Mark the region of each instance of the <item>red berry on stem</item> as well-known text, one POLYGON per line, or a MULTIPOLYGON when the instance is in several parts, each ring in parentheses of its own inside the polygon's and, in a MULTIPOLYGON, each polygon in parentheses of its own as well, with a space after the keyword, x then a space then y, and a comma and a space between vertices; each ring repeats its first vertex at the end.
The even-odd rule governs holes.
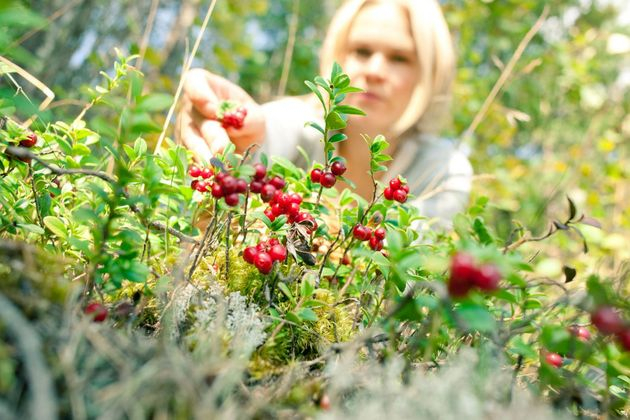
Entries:
POLYGON ((624 330, 617 334, 617 338, 620 344, 624 349, 626 351, 630 352, 630 328, 626 327, 624 330))
POLYGON ((272 209, 270 208, 268 208, 264 210, 264 213, 270 220, 272 223, 276 218, 276 217, 273 213, 272 209))
POLYGON ((323 172, 322 170, 318 168, 314 168, 311 172, 310 175, 311 181, 315 183, 320 183, 321 179, 322 174, 323 176, 323 172))
POLYGON ((568 327, 568 331, 579 340, 582 341, 586 342, 590 340, 591 336, 591 334, 589 330, 585 327, 583 326, 573 325, 568 327))
POLYGON ((609 306, 601 306, 594 311, 591 315, 591 320, 593 324, 601 333, 607 335, 620 333, 624 327, 622 319, 616 310, 609 306))
POLYGON ((284 179, 282 177, 278 176, 274 176, 270 181, 271 185, 273 185, 277 190, 281 190, 285 187, 286 183, 284 179))
POLYGON ((224 199, 227 205, 233 207, 239 204, 239 197, 238 193, 234 192, 236 193, 227 194, 224 199))
POLYGON ((551 352, 546 352, 544 358, 546 363, 557 368, 561 367, 563 363, 563 359, 559 354, 551 352))
POLYGON ((403 191, 408 194, 410 190, 408 184, 403 184, 399 189, 403 191))
POLYGON ((244 179, 238 178, 236 181, 236 192, 239 193, 245 193, 247 190, 247 183, 244 179))
POLYGON ((84 308, 84 313, 92 316, 93 321, 98 322, 103 322, 107 318, 108 312, 106 307, 100 303, 96 302, 91 302, 84 308))
POLYGON ((322 174, 320 181, 321 185, 326 188, 330 188, 334 186, 336 182, 336 178, 334 174, 331 172, 326 172, 322 174))
POLYGON ((385 188, 383 194, 386 200, 393 200, 393 192, 395 191, 390 188, 389 186, 385 188))
POLYGON ((204 169, 200 169, 200 176, 205 179, 206 179, 210 178, 213 174, 213 170, 210 168, 202 168, 204 169))
POLYGON ((400 189, 394 191, 392 195, 394 200, 400 203, 404 203, 407 199, 407 194, 404 190, 400 189))
POLYGON ((255 180, 250 183, 250 191, 254 193, 260 193, 264 184, 261 181, 255 180))
POLYGON ((225 194, 230 194, 237 191, 236 190, 237 186, 237 182, 236 178, 230 175, 228 175, 224 177, 220 183, 222 187, 225 194))
POLYGON ((223 197, 224 194, 221 185, 217 184, 218 183, 213 183, 211 187, 211 194, 213 197, 218 199, 219 198, 223 197))
POLYGON ((368 227, 361 225, 362 224, 357 224, 353 229, 353 235, 357 240, 364 241, 369 240, 370 238, 371 233, 368 227))
POLYGON ((494 265, 490 264, 484 264, 476 270, 476 272, 472 279, 473 283, 482 290, 487 291, 493 291, 497 289, 502 276, 498 269, 494 265))
POLYGON ((197 188, 197 186, 200 181, 195 179, 196 180, 192 180, 190 185, 192 189, 196 190, 197 188))
POLYGON ((243 256, 244 260, 250 264, 254 264, 255 258, 258 254, 258 252, 255 246, 251 246, 244 249, 243 256))
POLYGON ((397 177, 390 180, 389 185, 392 190, 393 191, 394 191, 398 190, 401 186, 401 182, 400 178, 397 177))
POLYGON ((374 235, 378 240, 382 240, 384 239, 386 235, 386 231, 384 228, 380 227, 374 230, 374 235))
POLYGON ((336 161, 332 163, 331 167, 331 171, 334 175, 339 176, 343 175, 343 173, 345 173, 347 169, 344 162, 342 161, 336 161))
POLYGON ((255 171, 254 178, 256 180, 262 180, 266 175, 266 167, 261 163, 256 163, 254 166, 255 171))
POLYGON ((256 257, 254 264, 259 271, 264 274, 268 274, 271 270, 273 266, 273 259, 268 253, 264 252, 259 252, 256 257))
POLYGON ((201 169, 197 166, 193 164, 189 167, 188 172, 191 177, 196 178, 200 176, 201 174, 201 169))
POLYGON ((383 241, 379 240, 376 236, 372 236, 369 240, 369 245, 371 249, 375 251, 379 251, 382 250, 383 246, 383 241))
POLYGON ((32 133, 28 135, 26 139, 20 140, 19 145, 23 147, 30 148, 34 146, 37 142, 37 138, 36 134, 32 133))
POLYGON ((204 192, 208 191, 208 182, 204 180, 196 180, 198 181, 195 187, 196 190, 200 192, 204 192))
POLYGON ((261 194, 261 198, 264 202, 268 202, 272 200, 276 191, 276 188, 271 184, 265 184, 262 188, 260 194, 261 194))
POLYGON ((283 261, 285 260, 287 256, 287 252, 285 247, 281 244, 277 244, 272 246, 269 252, 269 254, 274 261, 283 261))

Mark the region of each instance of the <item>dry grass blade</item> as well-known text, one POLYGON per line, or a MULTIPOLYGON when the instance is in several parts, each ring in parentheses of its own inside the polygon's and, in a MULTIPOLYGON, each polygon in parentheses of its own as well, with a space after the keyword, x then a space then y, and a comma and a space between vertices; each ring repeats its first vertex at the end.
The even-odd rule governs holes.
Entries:
MULTIPOLYGON (((53 100, 55 96, 52 90, 48 88, 45 84, 40 81, 35 77, 19 66, 2 56, 0 56, 0 62, 6 65, 13 71, 21 76, 45 94, 46 98, 40 105, 38 109, 41 111, 47 108, 47 107, 53 100)), ((29 127, 32 123, 35 120, 36 116, 32 116, 26 121, 25 126, 29 127)), ((0 75, 2 72, 0 70, 0 75)))

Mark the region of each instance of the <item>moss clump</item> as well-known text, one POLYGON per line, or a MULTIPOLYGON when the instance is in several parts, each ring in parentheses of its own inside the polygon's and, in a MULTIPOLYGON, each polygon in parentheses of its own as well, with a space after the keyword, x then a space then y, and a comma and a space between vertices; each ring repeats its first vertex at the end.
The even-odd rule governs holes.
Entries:
POLYGON ((238 292, 252 301, 255 294, 261 289, 263 282, 263 277, 254 266, 247 263, 236 249, 231 248, 229 254, 229 271, 226 279, 226 256, 224 248, 219 248, 215 253, 206 258, 206 262, 214 260, 213 267, 216 271, 216 280, 223 286, 227 293, 238 292))

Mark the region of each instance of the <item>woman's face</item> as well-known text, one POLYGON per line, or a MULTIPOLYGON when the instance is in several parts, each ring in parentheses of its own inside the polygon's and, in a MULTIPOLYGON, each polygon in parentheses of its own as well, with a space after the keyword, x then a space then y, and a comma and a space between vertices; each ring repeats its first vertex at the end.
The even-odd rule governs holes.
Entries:
POLYGON ((370 4, 361 10, 351 25, 345 59, 342 64, 344 71, 349 75, 352 85, 362 88, 365 92, 349 95, 347 103, 362 109, 367 113, 368 117, 358 117, 355 122, 386 133, 406 109, 418 81, 418 71, 419 67, 414 39, 412 35, 407 13, 400 6, 390 3, 370 4))

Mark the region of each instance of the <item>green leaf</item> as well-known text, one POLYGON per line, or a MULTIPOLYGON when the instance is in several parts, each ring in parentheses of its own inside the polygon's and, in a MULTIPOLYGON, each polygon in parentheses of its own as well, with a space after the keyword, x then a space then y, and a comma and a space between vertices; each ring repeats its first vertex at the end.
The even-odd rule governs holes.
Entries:
POLYGON ((152 112, 161 111, 169 108, 172 104, 174 99, 172 95, 164 93, 154 93, 146 95, 140 98, 137 105, 137 111, 144 112, 152 112))
POLYGON ((366 114, 365 112, 358 108, 347 105, 338 105, 333 108, 334 112, 335 111, 342 113, 342 114, 357 115, 365 116, 366 114))
POLYGON ((345 134, 341 133, 337 133, 330 137, 328 141, 331 143, 335 143, 347 140, 347 136, 345 134))
POLYGON ((303 308, 299 310, 298 315, 301 320, 308 321, 316 322, 318 319, 317 315, 312 309, 308 308, 303 308))
POLYGON ((348 86, 338 91, 338 94, 342 94, 353 93, 364 92, 364 90, 360 88, 351 86, 348 86))
POLYGON ((63 239, 67 239, 68 235, 65 223, 60 219, 54 216, 48 216, 43 219, 43 221, 47 228, 53 232, 54 234, 63 239))
POLYGON ((293 312, 289 312, 285 314, 285 316, 286 320, 290 322, 295 324, 300 325, 302 321, 300 317, 296 314, 293 312))
POLYGON ((301 283, 300 288, 300 295, 303 297, 311 296, 313 293, 315 289, 313 285, 312 285, 310 281, 304 278, 301 283))
POLYGON ((34 233, 39 235, 43 235, 45 232, 45 230, 39 226, 34 224, 26 224, 18 223, 17 226, 18 227, 26 231, 27 232, 34 233))
POLYGON ((318 131, 323 135, 325 135, 325 130, 318 124, 314 122, 307 122, 306 121, 305 126, 309 126, 314 128, 318 131))
POLYGON ((287 285, 283 282, 279 282, 278 285, 278 289, 280 289, 287 298, 291 301, 293 305, 297 305, 294 297, 287 285))
POLYGON ((455 309, 455 313, 458 319, 460 326, 466 331, 476 331, 488 333, 496 331, 497 327, 496 320, 486 307, 470 303, 464 303, 455 309))
POLYGON ((307 86, 318 98, 324 109, 325 110, 327 109, 326 104, 322 95, 319 89, 316 85, 309 81, 304 82, 307 86))
POLYGON ((334 81, 335 80, 342 75, 343 71, 339 63, 335 61, 332 67, 330 80, 334 81))
POLYGON ((333 111, 326 116, 326 120, 325 121, 328 128, 332 130, 339 130, 344 128, 348 125, 346 123, 339 113, 333 111))
POLYGON ((341 74, 333 79, 333 85, 334 85, 336 89, 342 89, 348 87, 350 83, 350 78, 345 74, 341 74))
POLYGON ((316 76, 314 80, 316 84, 320 86, 331 96, 332 96, 332 91, 328 82, 323 77, 319 76, 316 76))
POLYGON ((484 221, 480 217, 476 217, 473 223, 473 229, 477 235, 481 243, 485 245, 489 245, 493 243, 493 239, 485 225, 484 221))

